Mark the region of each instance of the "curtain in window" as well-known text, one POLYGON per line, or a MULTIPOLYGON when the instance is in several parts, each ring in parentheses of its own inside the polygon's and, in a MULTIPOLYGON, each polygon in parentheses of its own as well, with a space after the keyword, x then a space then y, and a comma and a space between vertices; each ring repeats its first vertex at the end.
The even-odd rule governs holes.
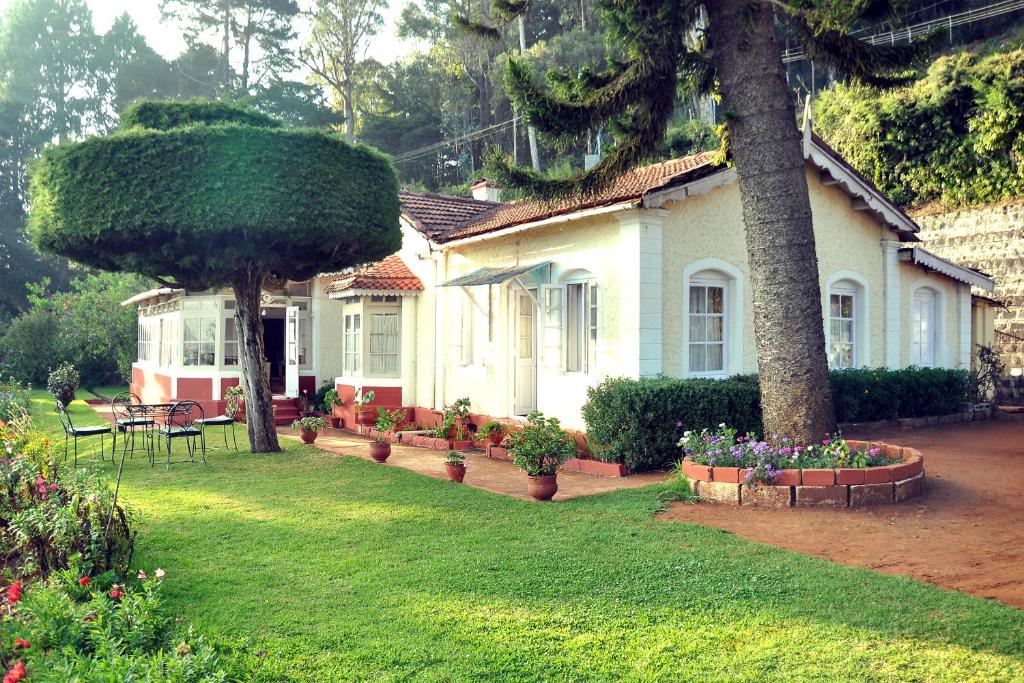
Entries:
POLYGON ((371 374, 399 374, 399 313, 372 313, 370 317, 369 357, 371 374))
POLYGON ((725 342, 726 299, 724 285, 693 282, 689 287, 689 371, 695 374, 724 373, 726 365, 725 342))
POLYGON ((829 321, 829 344, 828 355, 830 367, 841 369, 855 367, 855 296, 853 292, 834 292, 830 294, 829 321))

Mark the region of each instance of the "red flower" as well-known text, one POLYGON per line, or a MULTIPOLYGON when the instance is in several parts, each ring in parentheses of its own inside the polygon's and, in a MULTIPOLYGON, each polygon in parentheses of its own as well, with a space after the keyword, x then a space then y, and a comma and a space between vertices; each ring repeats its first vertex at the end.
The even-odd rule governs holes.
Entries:
POLYGON ((89 585, 91 581, 90 577, 88 576, 84 576, 80 578, 78 582, 81 587, 85 587, 89 585))
POLYGON ((124 591, 115 584, 110 591, 110 597, 113 599, 118 599, 124 596, 124 591))
POLYGON ((17 604, 21 599, 23 591, 22 586, 22 581, 19 579, 10 584, 6 592, 6 598, 9 604, 17 604))
POLYGON ((30 642, 21 638, 15 638, 13 650, 24 649, 30 649, 30 642))
POLYGON ((24 662, 19 661, 7 672, 2 680, 3 683, 17 683, 26 678, 26 671, 24 662))

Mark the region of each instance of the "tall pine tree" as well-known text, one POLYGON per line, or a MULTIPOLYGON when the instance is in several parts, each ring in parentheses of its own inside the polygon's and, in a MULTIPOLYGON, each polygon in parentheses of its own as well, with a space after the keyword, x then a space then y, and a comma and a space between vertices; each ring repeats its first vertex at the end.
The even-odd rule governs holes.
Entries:
MULTIPOLYGON (((793 103, 787 86, 777 29, 782 22, 800 39, 809 56, 855 78, 874 83, 890 82, 889 75, 926 53, 924 48, 900 46, 873 47, 849 35, 850 26, 859 21, 886 21, 895 16, 895 3, 883 0, 601 0, 606 37, 616 50, 617 59, 602 73, 548 75, 556 87, 548 91, 535 84, 523 64, 511 59, 504 83, 514 103, 549 141, 568 143, 605 123, 618 133, 612 153, 592 169, 563 180, 551 181, 496 154, 490 158, 491 171, 502 181, 544 198, 594 192, 633 166, 659 152, 679 92, 718 93, 724 110, 729 155, 736 168, 742 205, 754 306, 754 319, 765 430, 812 442, 836 427, 829 384, 817 259, 804 162, 793 103)), ((494 15, 498 22, 511 22, 528 10, 531 0, 493 0, 494 15)), ((460 23, 477 33, 497 37, 499 28, 463 18, 460 23)))

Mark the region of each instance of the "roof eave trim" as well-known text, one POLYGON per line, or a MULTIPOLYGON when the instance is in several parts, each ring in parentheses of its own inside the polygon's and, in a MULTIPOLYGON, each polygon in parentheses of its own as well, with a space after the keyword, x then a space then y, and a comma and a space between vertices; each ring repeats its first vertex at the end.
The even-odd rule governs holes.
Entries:
POLYGON ((422 290, 393 289, 394 290, 374 289, 348 289, 339 291, 332 291, 327 293, 329 299, 341 299, 356 296, 417 296, 421 294, 422 290))
POLYGON ((944 275, 951 278, 989 292, 993 292, 995 288, 995 282, 993 278, 981 274, 975 271, 937 256, 920 247, 915 247, 900 249, 900 258, 944 275))
POLYGON ((643 197, 642 201, 644 208, 661 208, 669 202, 682 201, 689 197, 703 195, 715 189, 726 186, 737 179, 736 168, 721 168, 699 179, 662 189, 652 191, 643 197))
POLYGON ((453 239, 440 244, 440 249, 445 250, 490 239, 494 239, 544 226, 580 220, 594 216, 615 213, 640 207, 643 203, 641 199, 635 199, 561 214, 543 219, 514 225, 509 227, 460 238, 453 239))
POLYGON ((122 307, 131 305, 162 296, 178 294, 186 291, 182 289, 162 287, 145 291, 128 298, 120 303, 122 307))

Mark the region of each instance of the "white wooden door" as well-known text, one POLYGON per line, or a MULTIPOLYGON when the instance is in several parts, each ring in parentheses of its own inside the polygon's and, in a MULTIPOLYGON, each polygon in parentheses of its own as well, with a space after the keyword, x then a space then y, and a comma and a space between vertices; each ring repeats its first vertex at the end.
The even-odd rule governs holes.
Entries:
POLYGON ((287 306, 286 311, 286 323, 285 328, 286 332, 285 375, 285 395, 289 398, 298 398, 299 391, 299 306, 287 306))
POLYGON ((514 411, 516 415, 526 415, 536 409, 537 373, 537 358, 536 309, 533 297, 526 291, 516 290, 514 295, 515 307, 514 321, 516 342, 514 352, 515 378, 514 411))

